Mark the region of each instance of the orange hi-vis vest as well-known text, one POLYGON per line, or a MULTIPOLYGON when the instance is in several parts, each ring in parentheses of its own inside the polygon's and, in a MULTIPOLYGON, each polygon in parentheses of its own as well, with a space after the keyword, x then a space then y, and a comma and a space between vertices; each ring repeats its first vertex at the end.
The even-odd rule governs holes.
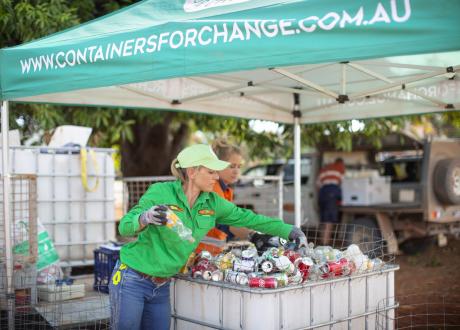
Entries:
POLYGON ((216 182, 216 183, 214 186, 214 192, 215 192, 222 197, 227 200, 231 202, 233 202, 233 189, 229 187, 227 187, 225 191, 223 189, 220 183, 221 182, 216 182))
POLYGON ((339 163, 335 162, 336 163, 329 164, 321 168, 317 181, 318 186, 321 187, 325 185, 331 184, 340 185, 342 181, 345 171, 345 167, 343 163, 339 163))
MULTIPOLYGON (((209 231, 205 237, 202 242, 200 242, 194 253, 198 254, 203 250, 209 251, 213 255, 217 255, 223 251, 223 247, 227 240, 227 234, 224 232, 214 227, 209 231)), ((233 201, 233 190, 229 187, 224 191, 219 181, 218 180, 214 186, 214 192, 229 201, 233 201)))

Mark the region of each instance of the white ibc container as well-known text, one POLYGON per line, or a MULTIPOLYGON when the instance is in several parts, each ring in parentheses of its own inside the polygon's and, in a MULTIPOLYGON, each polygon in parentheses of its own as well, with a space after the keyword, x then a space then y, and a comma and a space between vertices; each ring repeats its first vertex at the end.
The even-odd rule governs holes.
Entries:
POLYGON ((94 188, 97 179, 99 183, 97 189, 91 192, 86 191, 82 183, 81 174, 81 157, 78 149, 70 148, 23 147, 10 147, 10 174, 35 174, 37 178, 37 208, 38 218, 45 227, 53 240, 61 261, 62 266, 90 265, 94 263, 93 250, 99 245, 115 238, 114 191, 115 171, 112 157, 113 149, 104 149, 88 148, 87 170, 88 184, 89 188, 94 188), (94 151, 97 170, 94 165, 89 150, 94 151))
POLYGON ((387 265, 382 270, 358 275, 314 282, 307 282, 302 285, 275 289, 263 289, 243 287, 220 282, 211 282, 200 280, 184 278, 175 278, 171 285, 171 298, 172 320, 171 329, 206 329, 210 328, 241 329, 375 329, 375 320, 376 310, 381 299, 388 298, 388 306, 384 307, 388 313, 392 313, 396 307, 393 299, 394 295, 394 272, 400 267, 393 265, 387 265))
POLYGON ((342 182, 342 195, 343 205, 367 205, 386 204, 391 203, 391 177, 373 176, 368 177, 350 178, 344 178, 342 182))

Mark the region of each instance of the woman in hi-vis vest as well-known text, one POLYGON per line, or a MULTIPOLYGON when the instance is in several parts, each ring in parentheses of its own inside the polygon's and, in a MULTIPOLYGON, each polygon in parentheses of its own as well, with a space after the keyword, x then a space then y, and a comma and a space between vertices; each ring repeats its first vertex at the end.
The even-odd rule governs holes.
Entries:
MULTIPOLYGON (((237 146, 229 143, 225 139, 221 138, 215 140, 212 146, 213 151, 215 152, 219 159, 226 161, 231 164, 227 168, 221 171, 218 171, 219 179, 214 186, 214 192, 229 201, 233 203, 233 190, 232 185, 237 182, 240 176, 242 164, 243 164, 243 155, 241 149, 237 146)), ((206 250, 214 254, 216 254, 222 251, 222 241, 225 241, 235 239, 247 239, 249 234, 252 231, 245 228, 238 228, 225 225, 218 225, 217 227, 210 230, 207 235, 200 244, 197 249, 198 254, 201 250, 206 250)))

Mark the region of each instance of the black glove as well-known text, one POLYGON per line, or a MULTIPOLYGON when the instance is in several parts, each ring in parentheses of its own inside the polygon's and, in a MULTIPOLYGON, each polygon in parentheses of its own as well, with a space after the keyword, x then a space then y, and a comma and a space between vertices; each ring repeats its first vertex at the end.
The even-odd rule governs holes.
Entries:
POLYGON ((306 248, 308 245, 307 239, 305 235, 300 228, 296 227, 293 227, 289 235, 289 239, 293 241, 295 241, 297 249, 304 248, 306 248))
POLYGON ((166 213, 168 209, 168 207, 164 205, 155 205, 148 210, 141 214, 140 218, 139 216, 139 221, 141 225, 145 226, 150 224, 157 225, 164 225, 168 222, 167 221, 166 213))

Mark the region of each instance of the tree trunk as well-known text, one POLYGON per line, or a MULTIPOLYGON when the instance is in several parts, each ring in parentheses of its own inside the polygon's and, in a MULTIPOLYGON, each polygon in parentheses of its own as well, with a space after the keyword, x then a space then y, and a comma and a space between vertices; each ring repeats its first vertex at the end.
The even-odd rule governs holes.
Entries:
POLYGON ((187 123, 181 123, 179 127, 173 130, 171 127, 171 122, 175 115, 174 113, 169 113, 165 115, 163 123, 152 125, 148 123, 138 122, 133 126, 134 142, 123 141, 121 144, 121 169, 124 177, 141 176, 148 176, 171 175, 170 168, 171 163, 183 146, 189 131, 187 123))

